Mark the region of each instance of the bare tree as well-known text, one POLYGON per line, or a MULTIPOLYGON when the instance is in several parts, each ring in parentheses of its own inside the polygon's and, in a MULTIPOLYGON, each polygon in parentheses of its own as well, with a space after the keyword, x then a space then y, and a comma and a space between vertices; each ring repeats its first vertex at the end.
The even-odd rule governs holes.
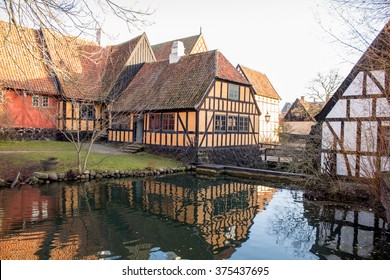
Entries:
POLYGON ((307 86, 308 91, 309 92, 305 95, 314 101, 327 102, 339 86, 342 80, 339 73, 336 69, 332 69, 327 73, 322 73, 318 72, 316 76, 311 80, 309 82, 307 86))
MULTIPOLYGON (((73 144, 77 153, 78 172, 82 174, 87 168, 88 160, 92 147, 96 140, 107 132, 108 126, 106 122, 107 118, 110 113, 110 103, 115 102, 112 97, 107 98, 110 93, 110 88, 117 77, 111 76, 107 60, 109 59, 108 48, 102 48, 95 44, 88 43, 80 44, 81 38, 95 38, 100 32, 104 32, 104 23, 111 18, 119 19, 130 30, 139 28, 148 23, 147 19, 154 12, 147 8, 138 8, 134 2, 130 1, 106 0, 40 0, 22 1, 2 0, 0 4, 0 17, 9 24, 6 29, 1 32, 4 45, 10 44, 9 51, 9 56, 15 65, 22 73, 25 84, 30 85, 29 74, 23 72, 23 65, 20 65, 18 59, 13 57, 11 44, 16 42, 6 36, 14 36, 18 38, 16 43, 27 52, 29 59, 41 62, 46 66, 53 81, 61 97, 61 102, 71 104, 71 116, 77 115, 78 123, 63 121, 69 112, 63 111, 57 113, 63 115, 58 119, 54 120, 56 128, 60 131, 67 140, 73 144), (88 83, 89 79, 80 78, 80 73, 73 68, 80 61, 97 71, 89 71, 90 78, 100 81, 107 78, 112 84, 95 88, 96 83, 88 83), (37 31, 39 44, 31 44, 31 37, 26 30, 26 26, 37 31), (94 127, 89 129, 87 124, 94 122, 94 127), (98 113, 100 122, 95 126, 98 113), (101 75, 93 76, 95 72, 101 75), (91 96, 91 92, 98 95, 91 96), (65 96, 64 91, 68 92, 65 96)), ((116 119, 120 117, 110 116, 116 119)), ((79 67, 86 67, 84 64, 79 67)))

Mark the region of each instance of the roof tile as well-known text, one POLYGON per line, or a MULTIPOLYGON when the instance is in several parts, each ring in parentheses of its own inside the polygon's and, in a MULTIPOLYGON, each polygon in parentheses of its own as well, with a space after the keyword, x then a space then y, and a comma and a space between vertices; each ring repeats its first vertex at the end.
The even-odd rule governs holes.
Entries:
POLYGON ((274 99, 281 100, 280 96, 278 94, 274 88, 266 75, 262 73, 241 65, 237 66, 240 68, 243 74, 249 82, 250 83, 251 83, 254 90, 257 95, 274 99))
POLYGON ((18 27, 13 26, 6 22, 0 21, 0 87, 4 87, 43 93, 56 94, 57 92, 45 63, 37 31, 33 29, 18 26, 18 27))
POLYGON ((180 58, 179 62, 172 64, 167 60, 150 63, 146 63, 141 69, 119 100, 114 105, 114 110, 135 112, 159 110, 190 109, 196 109, 201 102, 203 97, 215 78, 218 78, 232 82, 242 84, 249 85, 247 82, 219 51, 210 51, 207 52, 184 56, 180 58))

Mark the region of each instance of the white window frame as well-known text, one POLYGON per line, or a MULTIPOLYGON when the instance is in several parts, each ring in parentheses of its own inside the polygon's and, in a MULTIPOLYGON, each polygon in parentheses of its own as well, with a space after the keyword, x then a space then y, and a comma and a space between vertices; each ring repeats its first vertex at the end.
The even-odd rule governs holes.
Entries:
POLYGON ((3 91, 0 91, 0 104, 4 104, 5 102, 5 95, 3 91))
POLYGON ((240 86, 235 84, 229 84, 228 89, 228 99, 233 100, 239 100, 240 92, 240 86))
POLYGON ((44 108, 48 108, 49 106, 49 97, 47 96, 42 96, 41 99, 41 106, 44 108))
POLYGON ((226 115, 218 114, 214 116, 215 127, 215 131, 218 132, 225 132, 226 130, 227 124, 226 115))
POLYGON ((39 101, 39 96, 37 95, 33 95, 32 98, 32 106, 35 107, 39 107, 40 102, 39 101))

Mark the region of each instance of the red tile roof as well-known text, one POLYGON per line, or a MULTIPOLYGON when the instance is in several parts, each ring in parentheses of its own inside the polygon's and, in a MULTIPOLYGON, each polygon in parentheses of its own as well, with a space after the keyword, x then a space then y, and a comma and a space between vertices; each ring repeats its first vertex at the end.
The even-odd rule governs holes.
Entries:
POLYGON ((185 54, 187 55, 191 54, 192 51, 202 34, 198 35, 192 36, 184 38, 174 40, 154 45, 152 47, 154 53, 157 61, 162 60, 169 59, 169 56, 171 52, 171 48, 174 41, 179 41, 183 42, 185 50, 185 54))
POLYGON ((266 75, 260 72, 241 65, 237 66, 241 71, 248 81, 250 83, 251 83, 256 95, 279 100, 282 100, 274 88, 266 75))
POLYGON ((25 90, 37 93, 58 94, 54 86, 53 81, 45 64, 37 31, 33 29, 29 28, 11 26, 9 23, 0 21, 0 87, 2 87, 25 90))
POLYGON ((121 44, 107 47, 108 54, 107 58, 106 67, 103 75, 102 82, 102 93, 107 95, 114 84, 125 64, 134 50, 140 40, 144 34, 139 36, 121 44))
POLYGON ((130 84, 121 97, 114 105, 114 110, 134 112, 158 110, 189 109, 196 109, 200 104, 209 87, 216 78, 240 84, 249 85, 245 79, 218 50, 184 56, 176 63, 170 64, 168 60, 145 64, 130 84))
POLYGON ((42 31, 51 61, 51 66, 58 78, 64 95, 69 98, 76 98, 88 100, 96 100, 105 97, 101 95, 101 81, 103 77, 103 73, 107 60, 107 49, 100 47, 97 43, 88 41, 75 37, 65 36, 55 32, 44 29, 42 31))

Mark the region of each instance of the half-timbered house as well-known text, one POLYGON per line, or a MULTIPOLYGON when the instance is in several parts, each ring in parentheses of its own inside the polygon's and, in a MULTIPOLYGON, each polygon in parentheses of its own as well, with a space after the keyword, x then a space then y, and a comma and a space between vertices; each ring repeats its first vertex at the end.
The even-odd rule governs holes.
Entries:
POLYGON ((316 123, 315 117, 317 113, 321 110, 324 105, 324 102, 310 101, 305 100, 304 96, 300 96, 302 97, 296 99, 287 112, 282 120, 282 129, 283 137, 292 141, 303 140, 307 138, 311 131, 312 126, 316 123))
POLYGON ((390 82, 390 56, 390 21, 376 38, 353 68, 349 74, 323 109, 315 118, 322 123, 322 170, 336 175, 352 177, 377 177, 382 171, 390 171, 390 82))
POLYGON ((57 101, 58 95, 51 76, 45 63, 39 40, 39 34, 36 30, 28 28, 16 27, 5 22, 0 21, 0 126, 8 128, 21 128, 21 132, 24 128, 54 129, 56 126, 56 119, 57 101))
POLYGON ((111 120, 109 104, 115 101, 120 93, 127 87, 131 80, 139 70, 144 62, 150 62, 155 60, 154 56, 145 33, 131 40, 121 44, 103 48, 96 43, 77 38, 68 37, 43 29, 43 41, 50 57, 51 66, 57 78, 56 82, 61 98, 58 109, 59 115, 59 128, 64 131, 93 131, 106 129, 107 121, 111 120))
POLYGON ((121 130, 110 130, 108 140, 122 142, 139 142, 150 146, 169 147, 183 149, 194 148, 198 151, 199 149, 215 147, 248 146, 258 144, 259 122, 260 112, 248 82, 230 63, 219 51, 212 51, 189 55, 184 55, 183 46, 180 42, 176 42, 172 48, 170 59, 145 64, 119 99, 114 105, 114 111, 128 114, 130 127, 127 131, 121 130))
POLYGON ((256 101, 259 108, 262 113, 261 117, 259 119, 259 141, 262 143, 279 143, 279 135, 278 131, 279 127, 279 104, 281 99, 280 97, 265 74, 260 72, 238 64, 237 68, 244 76, 252 86, 252 89, 255 95, 256 101))

